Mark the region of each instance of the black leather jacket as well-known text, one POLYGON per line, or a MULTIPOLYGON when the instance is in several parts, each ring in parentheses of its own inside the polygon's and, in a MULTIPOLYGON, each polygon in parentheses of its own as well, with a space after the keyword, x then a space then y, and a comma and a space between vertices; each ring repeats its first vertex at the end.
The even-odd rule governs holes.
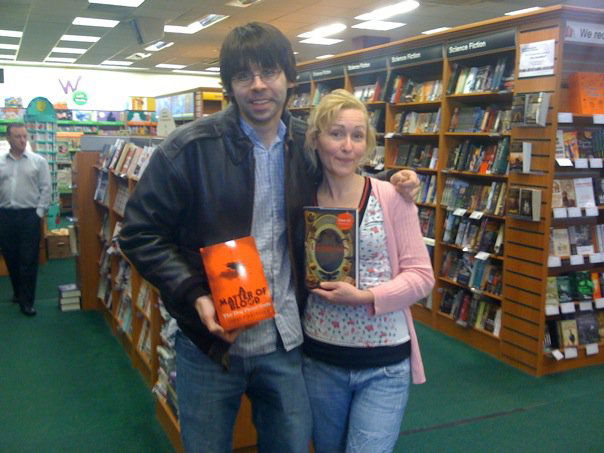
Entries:
MULTIPOLYGON (((121 249, 142 276, 160 290, 166 308, 177 321, 182 331, 205 353, 224 364, 228 345, 217 337, 209 333, 200 320, 194 306, 195 298, 209 293, 199 251, 201 247, 249 235, 251 231, 254 193, 254 159, 252 143, 240 128, 237 106, 231 105, 226 110, 180 127, 159 145, 127 204, 120 242, 121 249)), ((303 151, 305 123, 293 117, 286 111, 281 118, 287 127, 285 146, 285 197, 288 232, 288 246, 299 308, 306 299, 303 281, 303 223, 302 206, 312 204, 317 178, 303 151)))

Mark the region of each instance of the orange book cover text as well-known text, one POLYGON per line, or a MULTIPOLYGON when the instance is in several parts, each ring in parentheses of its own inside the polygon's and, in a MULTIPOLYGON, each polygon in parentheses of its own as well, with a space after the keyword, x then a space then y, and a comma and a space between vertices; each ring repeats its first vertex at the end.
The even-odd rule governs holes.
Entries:
POLYGON ((273 318, 275 314, 272 299, 264 273, 261 260, 252 236, 237 239, 201 248, 200 251, 220 325, 227 331, 257 323, 265 319, 273 318))

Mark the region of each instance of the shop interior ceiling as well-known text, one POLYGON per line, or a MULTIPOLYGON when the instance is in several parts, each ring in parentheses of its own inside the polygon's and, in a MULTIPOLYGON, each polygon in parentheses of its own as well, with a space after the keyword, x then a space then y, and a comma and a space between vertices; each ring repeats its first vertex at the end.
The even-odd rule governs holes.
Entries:
POLYGON ((596 7, 602 0, 545 1, 535 0, 420 0, 420 6, 413 11, 386 19, 407 24, 402 27, 388 31, 376 31, 350 28, 360 22, 354 17, 398 1, 394 0, 367 1, 360 0, 146 0, 136 8, 88 3, 88 0, 0 0, 0 30, 23 31, 22 37, 0 36, 0 65, 24 62, 43 63, 49 56, 61 58, 75 58, 75 65, 102 65, 106 61, 132 61, 129 70, 138 68, 148 72, 166 72, 170 69, 155 67, 159 64, 180 65, 182 70, 202 71, 217 64, 220 45, 225 35, 234 27, 252 21, 268 22, 282 30, 293 44, 298 62, 313 61, 318 55, 337 54, 358 48, 358 42, 369 41, 368 37, 388 38, 393 41, 417 35, 426 30, 444 26, 452 27, 501 16, 506 12, 534 6, 548 6, 561 3, 596 7), (302 43, 298 35, 335 22, 344 23, 348 28, 332 37, 343 41, 329 46, 302 43), (227 19, 192 34, 164 33, 164 25, 187 27, 209 14, 228 15, 227 19), (72 24, 75 17, 82 17, 119 20, 119 24, 113 28, 90 27, 72 24), (93 43, 62 41, 61 37, 66 34, 96 36, 101 38, 93 43), (174 42, 172 46, 150 53, 144 49, 157 41, 174 42), (55 47, 82 49, 80 54, 52 52, 55 47), (147 57, 139 60, 131 60, 136 53, 151 54, 147 57))

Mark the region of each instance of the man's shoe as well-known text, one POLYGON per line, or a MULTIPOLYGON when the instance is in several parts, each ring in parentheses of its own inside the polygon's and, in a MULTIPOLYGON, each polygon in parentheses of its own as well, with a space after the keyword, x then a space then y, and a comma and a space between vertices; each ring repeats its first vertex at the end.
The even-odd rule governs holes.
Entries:
POLYGON ((22 313, 23 313, 28 316, 35 316, 37 312, 35 308, 33 306, 29 306, 21 305, 21 308, 20 306, 22 313))

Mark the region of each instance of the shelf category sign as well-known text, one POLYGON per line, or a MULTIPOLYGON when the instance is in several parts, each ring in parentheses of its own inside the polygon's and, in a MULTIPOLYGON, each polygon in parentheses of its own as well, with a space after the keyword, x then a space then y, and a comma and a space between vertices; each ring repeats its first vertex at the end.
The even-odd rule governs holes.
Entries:
POLYGON ((306 72, 301 72, 297 74, 296 78, 296 82, 299 83, 307 83, 311 81, 311 75, 310 71, 304 71, 306 72))
POLYGON ((391 68, 420 63, 436 60, 442 60, 443 56, 443 49, 442 45, 436 45, 402 51, 388 57, 389 63, 391 68))
POLYGON ((383 71, 387 69, 387 58, 379 58, 375 59, 358 62, 350 63, 346 64, 346 70, 349 75, 353 75, 359 73, 363 73, 373 71, 383 71))
POLYGON ((314 81, 318 81, 337 78, 344 78, 344 66, 333 66, 330 67, 314 70, 311 72, 311 76, 314 81))
POLYGON ((446 44, 447 57, 451 58, 464 56, 513 47, 516 45, 515 34, 515 29, 511 29, 495 33, 468 38, 461 41, 446 44))

